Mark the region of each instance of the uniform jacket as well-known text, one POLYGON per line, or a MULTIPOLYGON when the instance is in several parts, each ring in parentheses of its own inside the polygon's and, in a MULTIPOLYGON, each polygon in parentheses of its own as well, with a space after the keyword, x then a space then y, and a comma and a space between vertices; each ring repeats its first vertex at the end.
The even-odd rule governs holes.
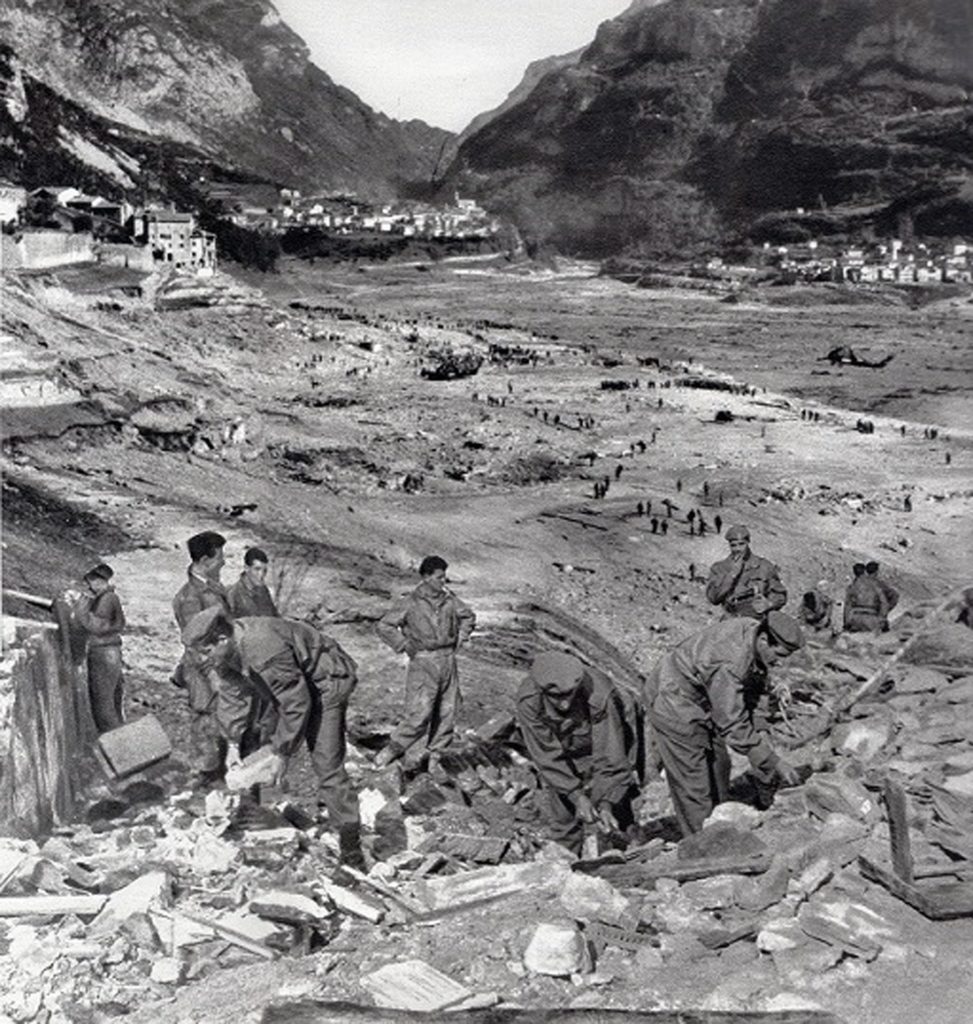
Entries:
POLYGON ((181 630, 196 613, 220 603, 229 614, 230 611, 225 588, 218 582, 207 579, 193 572, 190 566, 187 581, 176 594, 173 600, 173 610, 178 624, 181 630))
POLYGON ((706 590, 706 596, 710 603, 722 606, 730 616, 763 617, 754 610, 752 600, 756 595, 764 596, 770 604, 768 610, 781 609, 787 602, 787 592, 780 579, 777 566, 768 560, 751 553, 740 563, 728 558, 714 564, 711 568, 706 590))
POLYGON ((356 664, 333 639, 306 623, 279 617, 245 617, 235 621, 233 637, 238 655, 217 668, 220 679, 217 702, 217 715, 222 732, 230 742, 239 742, 247 728, 252 702, 261 698, 272 704, 276 712, 276 727, 271 742, 274 752, 290 757, 303 737, 313 705, 311 686, 328 695, 335 687, 347 699, 357 682, 356 664))
POLYGON ((245 573, 241 573, 240 578, 227 589, 227 599, 231 614, 235 618, 263 616, 276 617, 280 614, 267 586, 262 584, 254 585, 250 582, 245 573))
POLYGON ((626 723, 622 698, 610 681, 600 673, 588 669, 573 704, 566 714, 562 714, 547 701, 534 680, 529 675, 521 685, 516 696, 516 718, 527 749, 544 783, 560 794, 570 795, 582 790, 586 776, 590 774, 592 803, 617 803, 635 781, 633 732, 637 723, 626 723))
POLYGON ((753 704, 765 681, 765 673, 757 658, 754 641, 761 623, 750 618, 730 618, 716 623, 685 639, 657 663, 647 682, 648 715, 651 722, 668 731, 691 732, 700 724, 713 726, 720 737, 733 749, 748 756, 754 768, 772 766, 776 757, 766 737, 755 729, 752 719, 753 704))
POLYGON ((120 601, 113 588, 110 587, 100 593, 82 601, 76 610, 75 615, 76 620, 88 634, 89 647, 121 646, 121 632, 125 628, 126 622, 120 601))
POLYGON ((377 626, 378 635, 397 652, 407 652, 411 656, 417 652, 453 648, 470 637, 476 622, 475 612, 448 589, 437 594, 421 583, 414 591, 392 607, 382 618, 377 626))
POLYGON ((887 627, 887 615, 890 608, 884 589, 875 578, 867 575, 863 575, 855 578, 847 589, 844 610, 844 628, 851 630, 879 630, 887 627))
POLYGON ((897 605, 899 598, 898 591, 886 581, 877 575, 865 574, 869 576, 882 591, 886 602, 887 610, 890 611, 897 605))

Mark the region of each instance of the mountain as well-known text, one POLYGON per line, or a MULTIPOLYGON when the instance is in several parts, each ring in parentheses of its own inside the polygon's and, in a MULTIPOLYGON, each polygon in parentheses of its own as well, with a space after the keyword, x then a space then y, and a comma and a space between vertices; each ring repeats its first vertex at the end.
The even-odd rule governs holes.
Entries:
MULTIPOLYGON (((392 195, 400 181, 429 179, 451 134, 418 121, 399 122, 377 113, 311 62, 305 43, 285 25, 268 0, 0 0, 0 39, 7 46, 7 117, 21 126, 34 99, 33 120, 55 120, 67 103, 113 134, 115 149, 125 150, 130 140, 156 139, 212 162, 262 179, 312 190, 345 190, 374 195, 392 195)), ((85 146, 72 138, 67 147, 76 157, 85 146)), ((100 137, 91 144, 101 154, 105 146, 100 137)))
POLYGON ((736 237, 776 238, 909 227, 926 234, 970 233, 973 214, 973 5, 964 0, 644 0, 600 27, 595 39, 573 64, 546 73, 527 96, 463 140, 444 183, 474 194, 490 208, 513 217, 530 241, 592 256, 627 250, 659 255, 684 255, 736 237))

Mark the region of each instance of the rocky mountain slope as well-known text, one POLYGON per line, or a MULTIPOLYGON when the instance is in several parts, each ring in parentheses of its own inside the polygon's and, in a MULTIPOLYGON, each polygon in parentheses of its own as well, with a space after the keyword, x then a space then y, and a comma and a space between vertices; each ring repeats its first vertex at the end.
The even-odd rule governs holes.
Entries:
MULTIPOLYGON (((102 124, 94 139, 60 138, 61 148, 74 152, 95 146, 79 158, 92 166, 106 163, 107 131, 124 152, 136 147, 132 140, 155 138, 198 153, 216 163, 242 169, 258 177, 311 189, 345 189, 390 195, 398 181, 429 178, 449 133, 417 121, 400 123, 376 112, 310 62, 307 48, 266 0, 62 0, 0 0, 0 39, 9 46, 6 96, 7 116, 20 125, 33 104, 38 121, 58 121, 66 98, 102 124)), ((123 177, 113 168, 110 173, 124 186, 123 177)))
POLYGON ((948 235, 962 231, 973 211, 973 116, 969 101, 973 85, 973 10, 965 0, 670 0, 661 4, 635 5, 621 17, 602 25, 595 39, 576 63, 544 76, 528 97, 464 141, 448 176, 501 211, 511 213, 536 242, 550 241, 564 249, 599 254, 629 247, 655 254, 683 253, 741 231, 758 237, 799 236, 809 228, 792 220, 796 206, 816 210, 815 233, 846 230, 850 225, 896 228, 907 214, 919 232, 948 235))

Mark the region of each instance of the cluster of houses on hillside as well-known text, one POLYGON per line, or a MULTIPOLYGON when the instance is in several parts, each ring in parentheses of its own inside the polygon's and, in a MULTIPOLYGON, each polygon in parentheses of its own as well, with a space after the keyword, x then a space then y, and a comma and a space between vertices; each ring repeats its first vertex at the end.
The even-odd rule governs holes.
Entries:
POLYGON ((501 231, 501 222, 478 206, 475 200, 455 195, 452 203, 439 206, 421 202, 402 202, 374 205, 354 196, 342 195, 303 196, 297 189, 229 183, 211 183, 205 189, 208 198, 219 205, 221 215, 239 225, 274 232, 282 232, 294 227, 315 227, 340 236, 372 233, 431 238, 489 237, 501 231))
POLYGON ((193 214, 162 207, 138 207, 128 202, 85 193, 73 186, 47 185, 28 191, 18 186, 0 183, 0 226, 6 235, 17 234, 21 242, 21 260, 28 269, 33 264, 42 269, 57 264, 60 249, 63 263, 85 261, 78 256, 90 251, 94 260, 101 255, 127 266, 149 268, 158 264, 208 277, 215 270, 217 257, 215 237, 200 229, 193 214), (72 235, 89 235, 93 244, 86 249, 66 240, 72 235), (64 235, 65 244, 58 247, 56 233, 64 235))
POLYGON ((908 244, 898 238, 865 246, 856 246, 837 249, 812 241, 802 245, 782 246, 770 251, 770 262, 778 267, 785 278, 808 281, 835 281, 841 283, 874 283, 883 282, 905 284, 973 283, 973 243, 963 241, 940 245, 916 242, 908 244))

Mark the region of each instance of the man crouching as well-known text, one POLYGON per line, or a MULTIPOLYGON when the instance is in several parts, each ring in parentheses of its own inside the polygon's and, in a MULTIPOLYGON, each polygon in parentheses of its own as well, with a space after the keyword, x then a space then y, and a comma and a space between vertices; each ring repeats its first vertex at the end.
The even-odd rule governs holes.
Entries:
POLYGON ((228 742, 227 768, 240 761, 240 744, 262 702, 277 720, 270 740, 276 763, 275 784, 284 778, 290 758, 302 740, 307 744, 319 785, 319 803, 327 808, 330 826, 338 831, 341 861, 359 869, 365 867, 360 845, 360 821, 357 797, 345 769, 345 717, 348 700, 357 683, 356 664, 335 641, 308 624, 284 618, 246 617, 232 621, 220 607, 207 609, 193 617, 183 631, 183 642, 214 668, 219 678, 217 720, 228 742))
POLYGON ((603 674, 586 666, 577 658, 566 653, 550 652, 537 655, 516 696, 516 717, 524 743, 544 786, 539 793, 551 837, 576 854, 582 851, 585 824, 597 824, 605 833, 624 831, 634 823, 632 800, 638 793, 635 767, 638 732, 636 723, 627 719, 622 695, 603 674))

